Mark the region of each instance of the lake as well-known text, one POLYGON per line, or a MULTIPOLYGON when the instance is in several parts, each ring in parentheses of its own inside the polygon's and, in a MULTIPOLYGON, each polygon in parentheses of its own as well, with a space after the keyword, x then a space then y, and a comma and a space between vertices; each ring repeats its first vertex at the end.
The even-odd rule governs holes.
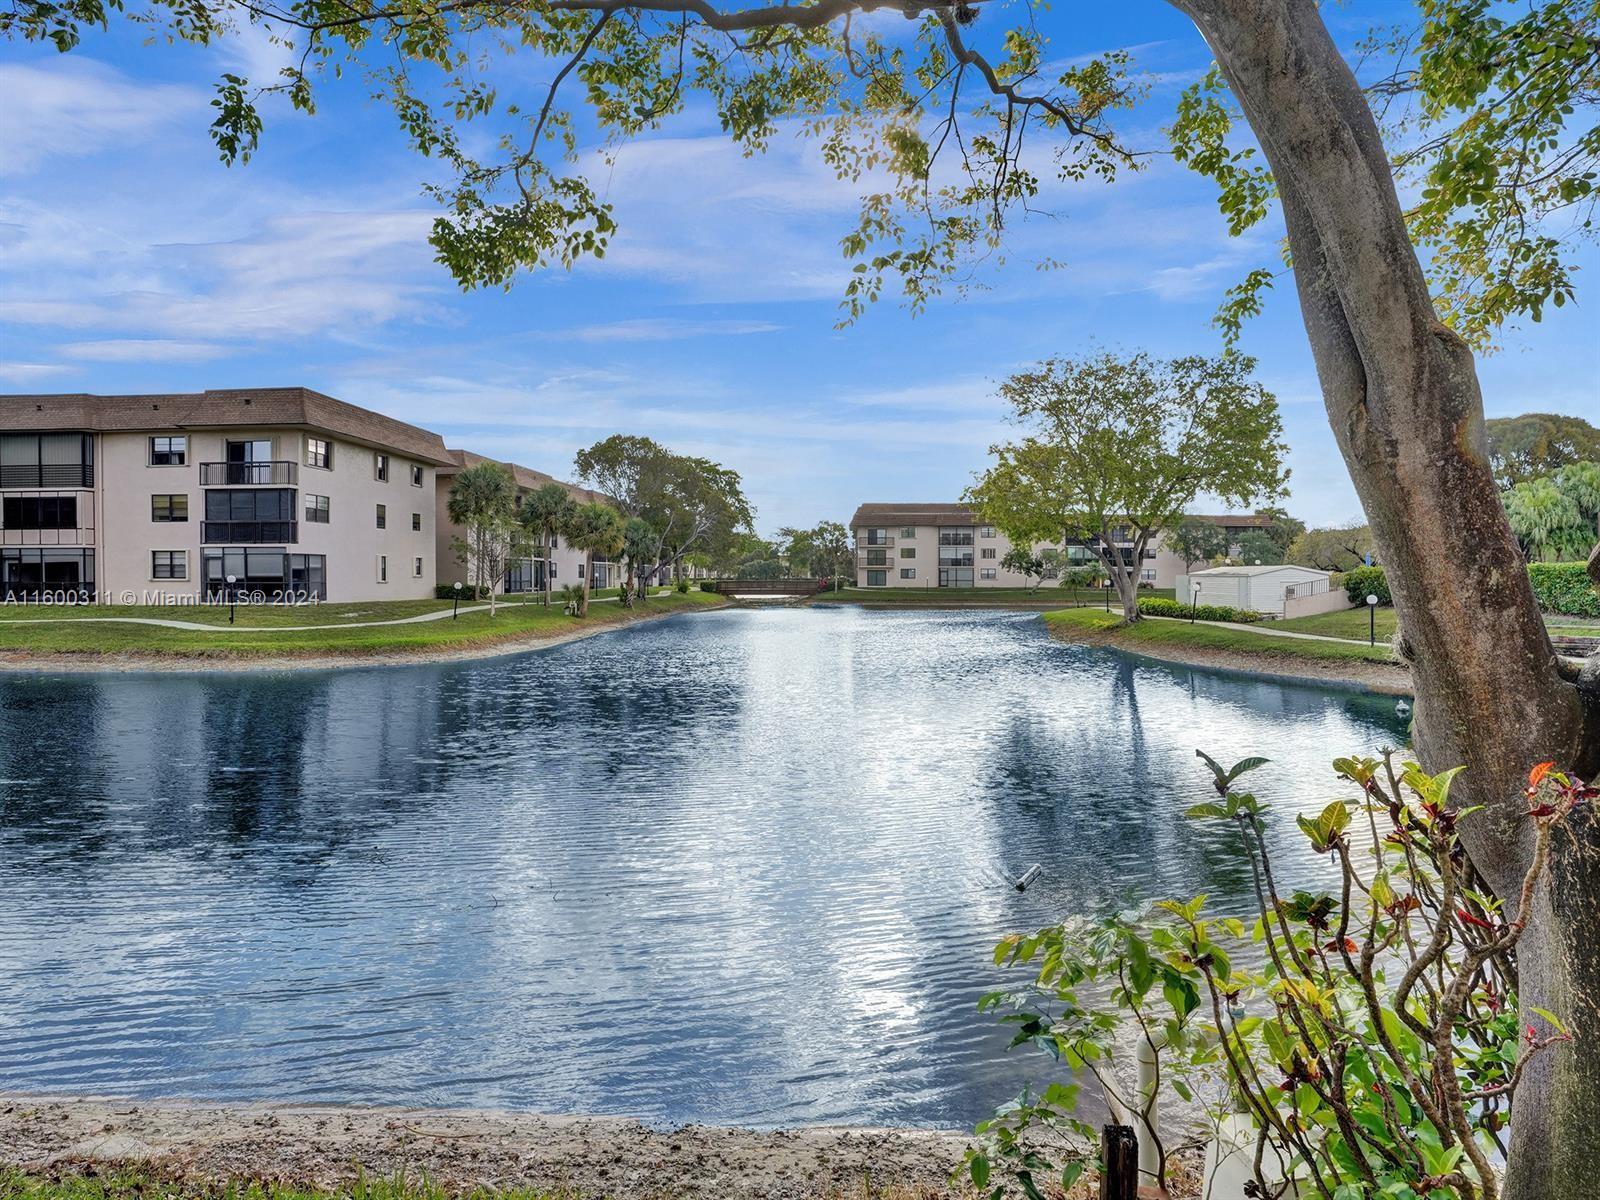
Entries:
POLYGON ((1072 913, 1118 910, 1148 897, 1208 893, 1242 913, 1249 885, 1230 830, 1183 820, 1182 809, 1211 795, 1196 747, 1226 762, 1256 752, 1272 757, 1253 790, 1278 804, 1270 832, 1288 883, 1325 877, 1290 818, 1342 794, 1328 760, 1404 740, 1393 699, 1217 675, 1054 642, 1034 614, 777 608, 678 616, 537 653, 459 664, 258 674, 0 675, 0 1089, 465 1106, 634 1115, 653 1123, 969 1125, 1048 1067, 974 1009, 981 993, 1015 979, 990 965, 995 940, 1072 913), (1044 871, 1024 895, 1010 881, 1036 861, 1044 871))

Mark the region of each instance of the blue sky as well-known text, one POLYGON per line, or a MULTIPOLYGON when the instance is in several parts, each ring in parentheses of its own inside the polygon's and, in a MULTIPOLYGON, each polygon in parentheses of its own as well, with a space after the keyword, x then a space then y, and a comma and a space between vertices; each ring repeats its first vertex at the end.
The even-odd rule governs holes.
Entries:
MULTIPOLYGON (((315 118, 271 108, 261 150, 248 166, 223 168, 207 138, 212 83, 222 70, 269 78, 283 53, 254 31, 211 48, 140 46, 137 34, 116 29, 64 57, 42 46, 0 45, 0 377, 0 390, 125 392, 303 384, 441 431, 450 443, 568 475, 574 450, 616 431, 644 433, 742 472, 762 529, 847 517, 862 500, 953 500, 987 461, 987 445, 1004 434, 994 383, 1037 358, 1106 346, 1168 354, 1216 351, 1210 320, 1222 290, 1276 255, 1276 225, 1231 240, 1203 183, 1167 162, 1117 184, 1054 189, 1048 216, 1014 230, 1012 262, 965 301, 949 296, 915 319, 889 301, 846 330, 833 329, 848 268, 836 246, 855 221, 856 192, 833 179, 810 141, 779 136, 769 154, 746 160, 697 109, 595 172, 622 228, 605 261, 520 279, 511 291, 459 292, 424 241, 435 210, 419 189, 436 168, 411 154, 358 78, 324 86, 315 118), (1063 270, 1035 271, 1032 254, 1064 261, 1063 270)), ((1280 404, 1292 452, 1291 511, 1316 524, 1356 518, 1360 510, 1329 433, 1288 280, 1244 339, 1280 404)), ((1590 304, 1508 335, 1504 351, 1479 365, 1489 416, 1533 410, 1600 413, 1600 338, 1590 304)), ((1127 44, 1157 80, 1149 103, 1128 124, 1152 142, 1177 93, 1209 60, 1197 34, 1171 9, 1153 4, 1105 16, 1045 17, 1061 57, 1127 44)), ((1345 41, 1394 11, 1359 3, 1331 11, 1345 41)), ((536 61, 517 68, 531 96, 549 71, 536 61)))

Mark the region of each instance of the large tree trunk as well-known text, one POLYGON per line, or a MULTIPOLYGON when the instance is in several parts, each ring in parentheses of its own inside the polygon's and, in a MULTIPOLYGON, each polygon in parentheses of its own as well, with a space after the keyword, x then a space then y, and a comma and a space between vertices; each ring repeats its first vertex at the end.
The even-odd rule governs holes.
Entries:
MULTIPOLYGON (((1200 26, 1271 165, 1283 205, 1300 301, 1331 424, 1370 523, 1400 619, 1403 654, 1411 660, 1416 694, 1415 748, 1430 771, 1464 763, 1452 800, 1487 806, 1461 826, 1472 860, 1499 894, 1510 898, 1526 867, 1530 839, 1520 794, 1529 766, 1546 758, 1588 774, 1600 758, 1595 690, 1563 681, 1488 465, 1480 394, 1471 353, 1437 318, 1394 191, 1391 170, 1365 97, 1309 0, 1173 0, 1200 26)), ((1600 1157, 1600 839, 1588 814, 1559 848, 1534 927, 1519 947, 1520 1002, 1560 1013, 1578 1033, 1574 1044, 1542 1055, 1515 1095, 1508 1196, 1523 1200, 1570 1200, 1594 1195, 1594 1165, 1600 1157)))

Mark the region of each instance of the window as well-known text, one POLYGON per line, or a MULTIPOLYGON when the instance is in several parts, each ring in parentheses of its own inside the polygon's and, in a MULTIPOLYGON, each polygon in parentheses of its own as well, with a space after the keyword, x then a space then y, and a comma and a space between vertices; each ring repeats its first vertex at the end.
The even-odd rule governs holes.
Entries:
POLYGON ((914 539, 916 534, 915 527, 902 527, 900 530, 900 537, 903 539, 914 539))
POLYGON ((549 564, 549 577, 553 580, 557 577, 558 573, 557 566, 559 565, 552 560, 549 564))
POLYGON ((377 582, 381 584, 386 584, 388 580, 387 567, 387 555, 379 555, 377 558, 377 582))
POLYGON ((92 594, 95 583, 95 552, 91 549, 64 549, 29 547, 0 547, 0 598, 53 596, 68 593, 85 598, 92 594))
POLYGON ((413 573, 414 577, 422 578, 424 570, 424 559, 420 556, 414 558, 414 562, 413 573))
POLYGON ((151 466, 182 466, 186 464, 187 450, 187 436, 154 436, 149 439, 149 462, 151 466))
POLYGON ((876 587, 886 586, 886 578, 887 572, 883 570, 870 570, 866 572, 867 578, 867 586, 876 587))
POLYGON ((244 441, 228 441, 225 445, 225 460, 230 463, 266 463, 272 461, 272 442, 268 440, 248 440, 244 441))
POLYGON ((277 549, 249 549, 241 547, 231 547, 224 549, 208 549, 203 552, 204 594, 209 603, 225 600, 230 591, 226 581, 227 574, 236 576, 232 591, 241 595, 258 595, 264 600, 279 601, 288 593, 298 598, 326 598, 326 558, 321 555, 289 554, 277 549))
POLYGON ((899 557, 902 559, 914 559, 916 556, 916 547, 902 547, 899 551, 899 557))
POLYGON ((997 578, 997 572, 995 568, 980 568, 980 578, 986 580, 993 580, 997 578))
POLYGON ((422 466, 413 464, 410 468, 410 480, 411 486, 421 488, 424 484, 424 470, 422 466))
POLYGON ((0 527, 17 530, 73 530, 77 528, 77 499, 71 496, 14 496, 5 498, 0 510, 0 527))
POLYGON ((188 496, 184 494, 157 494, 151 496, 152 510, 151 520, 155 522, 188 522, 188 496))
POLYGON ((556 551, 559 547, 559 536, 553 533, 549 537, 549 543, 548 548, 550 552, 556 551))
POLYGON ((1157 573, 1155 569, 1142 569, 1140 575, 1142 582, 1154 583, 1156 578, 1157 573))
POLYGON ((158 551, 152 551, 151 578, 157 580, 187 580, 187 552, 182 550, 172 551, 158 551))
POLYGON ((906 580, 913 580, 917 577, 915 568, 902 568, 900 571, 900 578, 906 580))
POLYGON ((883 546, 890 544, 886 528, 868 528, 866 532, 865 544, 883 546))
POLYGON ((265 543, 294 541, 297 536, 297 493, 292 489, 231 489, 206 491, 201 542, 265 543))
POLYGON ((328 470, 332 470, 332 446, 328 440, 317 438, 308 438, 306 444, 306 465, 312 467, 328 470))
POLYGON ((580 580, 584 578, 585 568, 585 564, 579 563, 577 566, 577 576, 580 580))
POLYGON ((997 552, 995 548, 989 547, 981 549, 980 555, 982 559, 992 560, 996 558, 997 552))
POLYGON ((979 533, 981 538, 990 539, 995 538, 997 534, 996 527, 984 526, 980 528, 979 533))
POLYGON ((413 531, 418 532, 422 531, 422 519, 420 513, 413 512, 411 515, 411 527, 413 531))
POLYGON ((307 493, 305 500, 305 518, 306 522, 327 524, 330 520, 330 501, 329 496, 307 493))
POLYGON ((381 529, 386 529, 386 506, 383 504, 376 504, 376 528, 381 529))
POLYGON ((389 478, 389 468, 390 460, 388 454, 375 454, 375 480, 387 482, 389 478))
POLYGON ((882 549, 868 549, 866 561, 869 566, 883 566, 887 564, 886 550, 882 549))

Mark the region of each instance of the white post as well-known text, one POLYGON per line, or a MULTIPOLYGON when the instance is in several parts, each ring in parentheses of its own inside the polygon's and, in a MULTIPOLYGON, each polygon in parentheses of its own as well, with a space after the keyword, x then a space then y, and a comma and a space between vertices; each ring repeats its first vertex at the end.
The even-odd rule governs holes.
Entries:
MULTIPOLYGON (((1138 1169, 1141 1186, 1159 1187, 1159 1158, 1156 1145, 1159 1132, 1159 1115, 1157 1106, 1158 1048, 1150 1039, 1140 1034, 1137 1046, 1137 1091, 1139 1111, 1132 1116, 1138 1138, 1138 1169)), ((1157 1031, 1154 1035, 1161 1045, 1165 1044, 1165 1036, 1157 1031)))

